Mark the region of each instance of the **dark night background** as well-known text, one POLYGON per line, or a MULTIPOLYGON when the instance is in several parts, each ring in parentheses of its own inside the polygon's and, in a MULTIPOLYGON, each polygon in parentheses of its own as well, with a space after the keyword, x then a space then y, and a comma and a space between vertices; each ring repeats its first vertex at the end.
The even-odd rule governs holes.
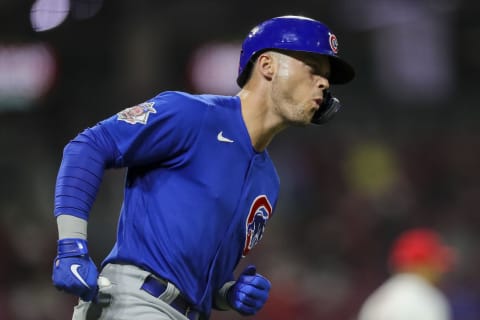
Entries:
MULTIPOLYGON (((408 227, 427 226, 437 229, 459 252, 458 267, 444 279, 441 286, 452 304, 455 320, 476 320, 480 318, 480 252, 477 246, 480 240, 480 142, 479 109, 480 40, 480 2, 471 0, 261 1, 152 1, 70 1, 70 12, 57 28, 35 33, 30 16, 35 1, 0 1, 0 253, 0 319, 35 320, 69 319, 76 299, 54 289, 51 283, 51 265, 56 252, 56 224, 52 213, 55 180, 64 145, 83 129, 125 108, 138 104, 164 90, 204 91, 193 78, 195 64, 194 53, 205 45, 225 43, 238 48, 247 32, 259 22, 279 15, 298 14, 321 20, 331 27, 339 39, 341 55, 355 66, 358 75, 351 84, 332 88, 345 107, 334 121, 322 127, 292 128, 280 134, 268 148, 281 178, 281 196, 274 216, 261 243, 242 263, 255 263, 259 271, 273 281, 272 296, 264 309, 251 319, 305 319, 354 320, 359 307, 367 295, 389 275, 386 260, 391 240, 408 227), (33 48, 41 48, 54 63, 46 70, 44 59, 28 63, 23 53, 33 48), (30 94, 23 82, 43 75, 50 75, 40 84, 48 84, 37 94, 30 94)), ((92 256, 98 265, 113 245, 118 213, 122 198, 123 170, 107 172, 89 221, 89 245, 92 256)), ((67 9, 58 6, 62 1, 44 0, 37 8, 44 17, 54 17, 67 9)), ((215 67, 199 79, 216 83, 216 72, 233 67, 217 59, 215 67)), ((214 314, 213 319, 242 319, 233 312, 214 314)), ((235 95, 236 91, 219 86, 217 93, 235 95)))

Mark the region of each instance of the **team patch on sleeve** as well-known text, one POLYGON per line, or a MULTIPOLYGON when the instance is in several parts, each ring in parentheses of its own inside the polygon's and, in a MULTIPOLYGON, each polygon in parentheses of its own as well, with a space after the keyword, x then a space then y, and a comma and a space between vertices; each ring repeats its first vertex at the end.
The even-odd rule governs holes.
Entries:
POLYGON ((138 105, 131 107, 125 109, 117 114, 118 116, 117 120, 128 122, 126 123, 134 124, 138 123, 142 124, 146 124, 150 113, 156 113, 156 111, 153 106, 154 106, 154 102, 145 102, 138 105))

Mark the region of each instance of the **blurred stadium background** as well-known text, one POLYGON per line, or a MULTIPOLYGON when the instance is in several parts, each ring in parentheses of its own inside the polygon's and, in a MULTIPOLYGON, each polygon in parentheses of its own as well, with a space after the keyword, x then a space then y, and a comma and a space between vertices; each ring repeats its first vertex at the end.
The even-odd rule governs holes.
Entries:
MULTIPOLYGON (((472 0, 326 0, 162 1, 42 0, 16 1, 0 0, 0 144, 2 152, 0 159, 0 319, 31 320, 69 319, 75 299, 55 290, 51 284, 51 265, 56 249, 56 225, 52 215, 54 183, 64 144, 81 130, 108 116, 166 90, 236 94, 235 75, 241 41, 251 27, 263 20, 283 14, 302 14, 324 21, 334 30, 340 41, 340 54, 355 65, 358 75, 353 84, 333 88, 346 107, 333 123, 324 126, 289 130, 272 143, 270 152, 277 165, 282 182, 282 192, 276 213, 261 244, 243 263, 252 262, 273 281, 272 296, 264 310, 253 319, 282 319, 353 320, 363 299, 387 277, 386 255, 391 241, 400 231, 413 226, 428 226, 438 229, 459 251, 458 266, 442 285, 453 306, 455 320, 480 320, 480 214, 479 210, 480 188, 479 82, 480 68, 480 2, 472 0)), ((113 244, 122 191, 123 170, 107 173, 91 216, 89 231, 90 250, 95 261, 99 264, 113 244)), ((241 319, 232 312, 214 314, 214 319, 241 319)))

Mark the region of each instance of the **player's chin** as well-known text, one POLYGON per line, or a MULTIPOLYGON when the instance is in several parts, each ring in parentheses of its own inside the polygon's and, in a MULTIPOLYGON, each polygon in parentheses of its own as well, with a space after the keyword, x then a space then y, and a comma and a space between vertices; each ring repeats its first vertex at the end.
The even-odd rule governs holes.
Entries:
POLYGON ((316 110, 315 108, 311 108, 304 111, 305 112, 300 112, 296 114, 291 116, 287 121, 290 126, 300 127, 304 127, 310 124, 314 115, 316 110))
POLYGON ((301 126, 306 126, 312 123, 312 120, 314 116, 316 111, 317 111, 317 108, 312 108, 305 116, 302 122, 301 121, 301 126))

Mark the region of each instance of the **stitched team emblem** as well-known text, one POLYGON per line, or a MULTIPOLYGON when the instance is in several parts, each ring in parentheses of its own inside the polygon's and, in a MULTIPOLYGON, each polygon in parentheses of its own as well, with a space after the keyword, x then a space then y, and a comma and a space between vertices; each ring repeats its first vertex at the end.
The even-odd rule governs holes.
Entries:
POLYGON ((155 102, 146 102, 126 109, 118 113, 118 120, 126 122, 132 124, 140 123, 142 124, 146 124, 150 113, 156 113, 156 111, 153 107, 155 102))
POLYGON ((336 55, 338 52, 338 40, 336 36, 332 33, 329 32, 329 43, 332 50, 336 55))
POLYGON ((249 252, 261 239, 263 235, 265 228, 266 224, 272 213, 272 207, 270 203, 265 195, 261 195, 256 198, 253 202, 250 209, 246 222, 246 235, 244 247, 242 255, 244 258, 249 252))

